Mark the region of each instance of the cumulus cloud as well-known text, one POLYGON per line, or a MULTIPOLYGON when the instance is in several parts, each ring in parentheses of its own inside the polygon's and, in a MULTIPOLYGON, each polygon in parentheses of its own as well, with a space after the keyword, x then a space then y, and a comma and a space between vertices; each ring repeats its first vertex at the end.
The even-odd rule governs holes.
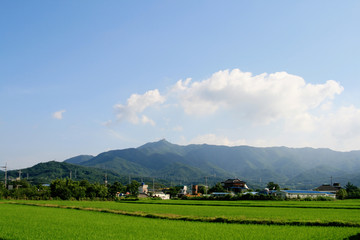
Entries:
POLYGON ((238 69, 231 70, 233 71, 226 70, 215 73, 208 79, 196 82, 192 82, 188 79, 185 81, 178 81, 173 88, 172 92, 176 93, 185 112, 190 115, 206 115, 213 114, 220 109, 228 109, 236 112, 243 117, 255 122, 266 123, 282 118, 289 118, 306 112, 317 107, 326 100, 328 101, 332 99, 343 91, 343 87, 337 82, 330 80, 323 84, 307 84, 303 78, 283 72, 268 74, 266 73, 254 76, 248 72, 243 72, 238 69))
POLYGON ((355 137, 360 137, 360 109, 358 109, 352 105, 353 106, 343 107, 339 108, 335 114, 331 114, 328 118, 323 120, 321 124, 325 125, 327 131, 332 133, 333 137, 344 139, 352 139, 355 137))
POLYGON ((63 119, 63 114, 67 111, 65 110, 59 110, 61 111, 54 112, 52 116, 54 119, 58 119, 59 120, 63 119))
MULTIPOLYGON (((249 144, 257 146, 283 145, 297 147, 305 146, 320 147, 330 147, 334 149, 355 149, 360 141, 360 109, 354 106, 339 106, 335 101, 335 97, 343 92, 344 88, 337 81, 331 80, 316 84, 306 82, 302 77, 283 72, 269 74, 265 73, 257 75, 237 69, 218 71, 205 80, 195 80, 188 78, 177 82, 161 95, 158 89, 148 91, 143 94, 133 94, 127 100, 126 104, 118 104, 114 106, 116 117, 118 121, 127 121, 133 124, 145 124, 153 126, 159 126, 162 135, 167 134, 177 134, 181 132, 184 143, 204 143, 229 146, 249 144), (226 133, 230 133, 233 138, 237 134, 241 135, 241 140, 230 140, 226 133), (184 140, 190 136, 196 137, 189 141, 184 140), (153 117, 157 119, 160 123, 155 123, 153 117), (217 135, 212 133, 216 129, 217 135)), ((116 121, 108 121, 105 125, 114 125, 116 121)))
POLYGON ((132 94, 127 100, 127 105, 118 104, 114 106, 116 113, 117 120, 120 121, 126 120, 134 124, 142 123, 146 124, 155 125, 155 122, 143 114, 140 118, 139 114, 146 109, 157 104, 161 104, 161 103, 165 102, 165 97, 161 95, 157 89, 151 90, 142 95, 136 94, 132 94))

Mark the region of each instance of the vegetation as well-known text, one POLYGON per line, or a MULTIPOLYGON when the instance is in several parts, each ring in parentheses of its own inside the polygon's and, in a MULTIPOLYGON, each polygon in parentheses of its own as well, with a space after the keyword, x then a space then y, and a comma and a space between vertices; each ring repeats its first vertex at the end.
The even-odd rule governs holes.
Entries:
MULTIPOLYGON (((0 219, 0 239, 101 239, 108 238, 147 239, 151 238, 164 239, 215 239, 219 238, 232 239, 355 239, 359 236, 360 228, 348 227, 331 227, 332 220, 342 216, 338 223, 351 223, 342 221, 347 217, 355 222, 359 222, 359 214, 353 210, 340 209, 332 214, 330 209, 298 208, 267 208, 265 205, 272 202, 261 203, 263 207, 206 206, 179 205, 180 201, 153 201, 125 203, 107 202, 69 201, 46 201, 42 202, 36 201, 17 201, 17 203, 38 204, 43 204, 43 206, 26 206, 4 202, 0 203, 0 211, 3 215, 0 219), (318 224, 322 227, 307 225, 300 222, 318 224), (184 221, 173 221, 169 219, 180 219, 184 221), (68 209, 58 208, 59 204, 68 209), (27 226, 22 229, 17 226, 27 226), (19 218, 18 212, 22 212, 19 218)), ((359 201, 350 200, 349 205, 359 206, 359 201)), ((305 207, 314 203, 300 202, 305 207)), ((274 204, 283 204, 287 206, 288 202, 274 202, 274 204)), ((343 205, 349 201, 338 201, 343 205)), ((222 202, 222 204, 230 204, 234 202, 222 202)), ((190 201, 182 201, 183 204, 190 201)))
POLYGON ((324 203, 314 202, 289 202, 260 201, 255 204, 251 201, 231 202, 227 202, 219 201, 214 203, 202 201, 199 205, 198 201, 147 201, 125 202, 73 201, 17 201, 18 203, 48 205, 88 209, 98 209, 104 211, 119 211, 126 215, 131 215, 148 216, 175 219, 181 218, 182 220, 217 221, 239 223, 253 223, 266 224, 264 223, 283 225, 283 224, 294 225, 311 225, 334 226, 360 226, 360 208, 358 200, 350 200, 335 202, 324 203))
POLYGON ((349 182, 348 182, 346 186, 345 187, 346 193, 347 193, 345 197, 350 198, 360 198, 360 189, 356 186, 349 182))
MULTIPOLYGON (((149 143, 137 148, 108 151, 95 156, 82 155, 60 162, 52 161, 38 164, 30 168, 22 169, 22 177, 26 177, 28 181, 35 185, 42 184, 49 184, 56 179, 70 178, 76 181, 87 180, 91 183, 105 183, 105 174, 109 183, 119 182, 127 185, 129 174, 133 180, 150 183, 155 175, 158 183, 168 186, 172 183, 180 184, 200 184, 205 182, 204 176, 208 176, 207 183, 212 185, 231 176, 239 176, 254 189, 263 189, 269 181, 277 185, 294 189, 310 189, 329 181, 329 176, 334 176, 335 180, 340 178, 344 182, 350 181, 356 185, 360 185, 360 179, 357 173, 360 171, 360 152, 337 152, 326 149, 313 149, 309 148, 299 149, 292 149, 284 147, 264 148, 258 148, 245 146, 233 147, 205 145, 194 145, 182 146, 170 143, 165 140, 153 143, 149 143), (316 164, 312 159, 317 159, 316 164), (310 164, 313 168, 309 169, 310 164)), ((18 171, 7 171, 10 179, 18 178, 18 171)), ((359 191, 347 191, 349 197, 360 197, 359 191)), ((4 172, 0 171, 0 179, 4 178, 4 172)), ((205 192, 203 188, 199 190, 205 192)))
POLYGON ((357 174, 360 169, 360 162, 352 159, 360 159, 360 152, 337 152, 326 149, 315 149, 307 148, 295 149, 283 147, 260 148, 245 146, 233 147, 206 145, 194 145, 182 146, 170 143, 165 140, 149 143, 137 148, 110 151, 102 153, 86 161, 79 161, 80 165, 100 168, 105 166, 123 175, 142 176, 155 176, 164 180, 186 184, 198 184, 204 182, 204 176, 214 176, 207 179, 208 183, 214 184, 230 176, 240 176, 254 188, 264 188, 267 182, 273 181, 281 186, 285 186, 295 189, 308 189, 317 187, 322 183, 329 182, 329 176, 334 176, 334 179, 343 179, 360 185, 360 179, 357 174), (314 167, 309 169, 310 165, 314 167))
POLYGON ((266 187, 270 190, 280 190, 280 186, 277 184, 273 182, 269 182, 266 187))
POLYGON ((40 184, 36 185, 32 185, 24 179, 20 181, 13 181, 9 182, 8 187, 11 186, 11 189, 6 189, 2 183, 0 185, 0 199, 29 199, 38 200, 42 199, 45 200, 52 199, 71 200, 69 199, 78 200, 114 200, 119 192, 125 194, 127 191, 135 197, 138 193, 138 188, 140 184, 135 180, 126 186, 125 186, 118 182, 115 182, 107 186, 97 183, 91 183, 87 180, 75 181, 68 179, 58 179, 51 182, 50 186, 45 186, 40 184))

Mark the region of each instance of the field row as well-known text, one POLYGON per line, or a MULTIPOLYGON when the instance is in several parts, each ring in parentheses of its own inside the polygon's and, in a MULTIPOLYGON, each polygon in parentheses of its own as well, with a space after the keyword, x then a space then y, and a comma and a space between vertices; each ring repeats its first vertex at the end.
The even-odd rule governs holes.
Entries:
POLYGON ((2 203, 0 206, 0 239, 103 239, 112 238, 119 239, 123 238, 130 239, 150 239, 154 238, 159 239, 225 239, 344 239, 354 236, 359 236, 360 228, 340 227, 316 227, 294 226, 252 225, 213 223, 174 221, 134 217, 90 211, 81 211, 69 209, 42 207, 2 203))
POLYGON ((54 206, 67 206, 71 208, 88 209, 95 209, 129 215, 135 215, 171 219, 181 219, 191 221, 216 221, 221 222, 244 223, 276 224, 301 225, 344 226, 353 226, 360 227, 360 211, 356 209, 334 209, 320 208, 276 207, 272 207, 225 206, 189 205, 167 204, 169 205, 159 204, 152 204, 155 202, 167 202, 165 201, 147 201, 140 204, 135 204, 131 202, 75 201, 17 201, 17 203, 43 205, 50 204, 54 206))

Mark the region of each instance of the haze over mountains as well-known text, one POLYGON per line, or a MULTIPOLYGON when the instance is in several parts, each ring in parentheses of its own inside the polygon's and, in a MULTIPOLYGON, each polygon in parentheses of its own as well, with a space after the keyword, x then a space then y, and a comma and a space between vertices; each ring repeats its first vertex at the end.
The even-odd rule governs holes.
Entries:
POLYGON ((29 172, 33 168, 37 167, 43 178, 48 173, 54 177, 58 176, 53 172, 62 173, 61 177, 68 176, 68 172, 72 170, 73 178, 76 170, 84 178, 89 178, 102 180, 105 172, 110 180, 126 181, 127 177, 162 180, 168 183, 177 184, 196 184, 213 183, 236 177, 246 181, 250 187, 263 187, 270 181, 276 182, 282 187, 288 187, 294 189, 308 189, 316 187, 324 183, 339 182, 344 186, 348 181, 360 186, 360 151, 339 152, 328 149, 273 147, 262 148, 246 146, 229 147, 203 144, 199 145, 190 145, 184 146, 173 144, 165 140, 161 140, 157 142, 148 143, 137 148, 131 148, 104 152, 96 156, 83 155, 74 157, 66 160, 62 163, 52 162, 39 164, 22 172, 29 172), (38 166, 42 166, 40 171, 38 166))

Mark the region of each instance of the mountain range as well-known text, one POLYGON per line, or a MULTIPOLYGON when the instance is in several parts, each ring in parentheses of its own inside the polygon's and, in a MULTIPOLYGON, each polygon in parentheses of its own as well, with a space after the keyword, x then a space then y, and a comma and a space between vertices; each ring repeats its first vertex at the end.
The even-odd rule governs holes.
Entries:
POLYGON ((329 182, 339 182, 345 185, 348 181, 360 185, 360 151, 340 152, 327 149, 302 148, 270 147, 263 148, 246 146, 233 147, 201 144, 203 145, 190 145, 184 146, 173 144, 164 139, 157 142, 148 143, 139 147, 105 152, 91 158, 78 157, 66 160, 66 162, 84 166, 111 169, 121 175, 141 176, 167 180, 176 183, 200 183, 221 181, 230 178, 239 178, 245 180, 251 185, 262 187, 272 180, 284 187, 309 189, 329 182))
MULTIPOLYGON (((130 178, 134 178, 161 181, 166 184, 211 184, 231 178, 239 178, 247 182, 251 188, 261 188, 271 181, 277 183, 282 187, 287 187, 293 189, 310 189, 325 183, 338 182, 344 185, 349 182, 360 186, 360 151, 340 152, 327 149, 301 148, 275 147, 263 147, 237 146, 233 147, 203 144, 199 145, 194 144, 185 146, 173 144, 164 139, 159 141, 145 144, 137 148, 132 148, 103 152, 96 156, 82 155, 65 160, 56 168, 63 169, 64 165, 78 168, 78 174, 88 171, 88 176, 103 179, 106 172, 111 180, 119 179, 123 182, 130 178), (92 169, 97 172, 91 173, 92 169)), ((50 173, 43 165, 42 174, 50 173)))

